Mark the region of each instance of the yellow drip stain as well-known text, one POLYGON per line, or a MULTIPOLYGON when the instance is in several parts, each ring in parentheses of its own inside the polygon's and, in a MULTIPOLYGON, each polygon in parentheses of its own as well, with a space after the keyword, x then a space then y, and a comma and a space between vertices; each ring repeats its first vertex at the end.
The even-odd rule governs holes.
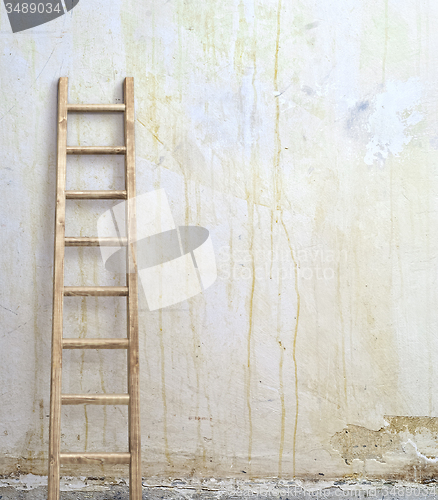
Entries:
MULTIPOLYGON (((39 410, 40 426, 40 440, 42 444, 43 447, 44 445, 44 429, 45 425, 44 414, 44 401, 42 398, 39 403, 39 407, 40 411, 39 410)), ((39 454, 40 458, 43 459, 45 454, 42 448, 39 454)))
POLYGON ((252 335, 253 331, 253 313, 255 284, 255 266, 253 250, 254 246, 254 203, 251 203, 251 208, 249 211, 249 227, 251 232, 250 239, 250 250, 252 269, 252 278, 249 305, 249 320, 247 340, 247 364, 246 369, 247 373, 246 396, 246 400, 248 415, 249 436, 248 437, 248 462, 249 474, 251 474, 252 446, 253 436, 252 414, 251 399, 251 376, 252 378, 251 361, 252 335))
POLYGON ((416 4, 416 20, 417 38, 417 42, 418 48, 416 52, 416 72, 420 77, 421 70, 422 48, 422 34, 421 11, 421 6, 418 1, 416 4))
MULTIPOLYGON (((38 325, 39 295, 36 289, 33 295, 33 315, 34 319, 33 323, 34 335, 34 351, 35 373, 37 374, 41 372, 38 365, 40 357, 38 354, 38 348, 41 344, 40 334, 38 325)), ((31 235, 31 242, 32 252, 34 256, 32 269, 33 281, 36 287, 40 280, 38 279, 37 262, 36 256, 37 254, 36 248, 38 243, 37 240, 36 230, 32 228, 31 235)), ((33 412, 35 413, 37 397, 38 397, 38 382, 37 377, 33 377, 34 389, 33 412)), ((44 418, 40 422, 41 427, 40 436, 42 446, 44 446, 43 431, 44 418)), ((30 446, 30 439, 26 449, 29 450, 33 447, 30 446)), ((35 165, 34 167, 33 165, 32 172, 36 171, 35 165)), ((32 225, 32 227, 39 227, 36 225, 32 225)), ((41 410, 40 412, 40 420, 41 418, 41 410)), ((31 435, 33 436, 33 431, 31 435)))
MULTIPOLYGON (((87 308, 86 297, 83 297, 81 301, 81 321, 79 335, 80 338, 85 338, 88 328, 88 317, 87 308)), ((81 286, 85 286, 84 263, 84 249, 80 247, 78 251, 79 270, 80 276, 81 286)), ((89 425, 87 411, 87 405, 84 405, 85 431, 85 435, 84 448, 87 452, 88 443, 88 439, 89 425)), ((85 350, 82 350, 81 354, 80 377, 80 382, 81 392, 84 392, 83 381, 85 358, 85 350)), ((81 228, 80 232, 80 236, 83 236, 83 231, 81 228)))
MULTIPOLYGON (((279 46, 281 30, 281 16, 282 0, 279 0, 277 6, 277 26, 275 52, 274 67, 274 90, 276 94, 275 103, 275 128, 274 132, 275 142, 274 157, 273 161, 274 165, 274 172, 273 187, 274 201, 271 213, 271 254, 270 277, 272 280, 272 272, 274 257, 274 245, 273 240, 274 234, 274 224, 278 223, 277 211, 280 210, 280 203, 281 193, 279 175, 281 155, 280 116, 280 102, 278 98, 278 75, 279 53, 279 46)), ((279 378, 281 411, 279 452, 278 465, 278 472, 280 478, 282 474, 282 464, 284 447, 285 427, 285 421, 286 413, 283 377, 284 349, 277 333, 277 338, 280 348, 279 378)), ((281 330, 280 326, 281 316, 281 290, 282 280, 280 272, 279 285, 279 292, 277 320, 277 332, 281 330)), ((295 475, 295 455, 296 427, 295 425, 294 444, 294 464, 293 469, 295 475)))
MULTIPOLYGON (((255 282, 254 240, 255 235, 254 228, 254 213, 255 209, 254 196, 256 192, 257 176, 255 169, 253 169, 252 188, 247 194, 247 197, 250 234, 250 242, 249 251, 251 258, 252 273, 251 274, 252 278, 249 302, 249 319, 247 339, 247 353, 246 374, 246 403, 248 415, 248 471, 251 475, 251 464, 252 456, 253 434, 251 396, 251 379, 252 375, 251 364, 251 354, 252 342, 255 282)), ((257 73, 256 47, 257 43, 257 37, 254 31, 253 71, 252 84, 254 93, 253 106, 251 120, 251 130, 254 138, 256 135, 257 97, 256 77, 257 73)), ((251 163, 255 166, 257 155, 257 141, 255 141, 255 146, 252 147, 251 154, 251 163)), ((230 251, 231 259, 233 254, 231 243, 232 239, 230 239, 230 251)), ((254 22, 256 25, 256 16, 254 22)))
POLYGON ((385 18, 384 39, 384 51, 382 61, 382 84, 385 84, 386 78, 386 65, 387 59, 388 37, 388 0, 385 0, 385 12, 384 16, 385 18))
POLYGON ((280 342, 280 356, 279 371, 280 391, 281 413, 280 443, 279 451, 278 472, 278 476, 281 477, 282 473, 282 464, 284 447, 285 433, 285 424, 286 412, 285 401, 284 384, 283 375, 284 353, 284 347, 282 347, 280 342))
POLYGON ((164 443, 164 448, 166 459, 169 465, 172 465, 169 449, 168 442, 167 413, 166 381, 165 374, 165 355, 163 333, 163 326, 162 311, 160 308, 159 313, 159 331, 161 362, 161 379, 162 391, 163 413, 163 421, 164 443))
POLYGON ((346 416, 348 420, 348 402, 347 379, 346 361, 345 354, 345 330, 343 312, 341 292, 341 287, 340 278, 341 274, 340 269, 340 263, 338 263, 337 276, 337 301, 339 309, 339 314, 341 325, 341 353, 342 361, 343 379, 344 401, 346 416))
MULTIPOLYGON (((101 349, 97 351, 99 358, 99 372, 102 392, 104 393, 108 392, 106 390, 104 375, 103 371, 104 363, 103 354, 101 349)), ((107 408, 105 405, 103 408, 103 444, 106 445, 107 421, 107 408)), ((95 301, 95 321, 97 333, 97 337, 100 338, 99 329, 98 304, 98 299, 96 296, 95 301)), ((95 274, 94 284, 97 282, 96 275, 96 271, 95 274)))
MULTIPOLYGON (((271 249, 270 254, 271 258, 270 269, 270 274, 269 278, 272 279, 272 274, 274 255, 274 245, 273 241, 274 223, 274 210, 271 210, 270 229, 270 237, 271 249)), ((276 204, 276 195, 274 191, 274 201, 276 204)))
POLYGON ((177 53, 178 55, 176 65, 177 63, 177 75, 178 75, 176 79, 178 87, 178 94, 180 104, 182 101, 182 95, 183 93, 182 84, 184 76, 185 66, 183 59, 183 41, 182 30, 184 15, 184 10, 185 4, 184 0, 180 0, 177 4, 176 8, 178 17, 177 28, 178 26, 178 49, 177 53))
MULTIPOLYGON (((275 142, 274 167, 274 175, 275 173, 274 186, 275 199, 277 203, 280 189, 278 176, 280 163, 281 153, 280 123, 280 101, 276 97, 275 102, 276 109, 275 112, 275 142)), ((281 14, 282 0, 278 0, 277 17, 277 30, 275 54, 274 77, 274 89, 277 94, 278 92, 278 70, 279 48, 281 21, 281 14)), ((278 210, 281 207, 274 207, 278 210)))
POLYGON ((84 405, 84 409, 85 425, 85 442, 84 447, 86 452, 87 451, 88 445, 88 438, 89 426, 87 410, 87 405, 84 405))
POLYGON ((209 61, 210 60, 214 67, 218 67, 218 62, 216 52, 216 48, 214 36, 216 30, 214 22, 216 18, 216 13, 219 6, 211 2, 206 2, 205 4, 209 9, 206 13, 205 17, 203 38, 204 42, 203 44, 205 53, 209 61))
MULTIPOLYGON (((212 444, 213 446, 215 442, 214 433, 214 428, 212 414, 210 398, 209 393, 206 391, 205 393, 207 404, 208 415, 210 416, 209 423, 210 424, 211 440, 210 442, 211 444, 209 448, 210 452, 210 457, 215 456, 214 450, 212 450, 212 444)), ((204 455, 204 460, 206 463, 206 458, 204 455)))
POLYGON ((298 369, 297 364, 296 349, 298 333, 300 310, 300 303, 301 301, 298 284, 298 264, 294 254, 290 238, 282 217, 280 218, 287 238, 291 256, 294 266, 295 288, 297 304, 296 309, 296 318, 293 341, 293 351, 292 353, 293 357, 295 381, 295 403, 296 407, 294 424, 293 441, 293 477, 295 477, 296 471, 296 451, 297 433, 299 410, 298 378, 298 369))
POLYGON ((243 58, 245 51, 245 41, 248 36, 248 27, 245 16, 244 9, 244 2, 241 0, 238 7, 239 15, 239 26, 238 30, 235 44, 234 59, 234 69, 236 73, 241 79, 244 73, 245 66, 243 58))
MULTIPOLYGON (((190 326, 192 333, 192 350, 193 362, 196 379, 196 408, 195 412, 198 416, 200 413, 199 409, 200 407, 200 358, 201 353, 200 349, 201 345, 201 341, 197 332, 196 327, 193 310, 192 303, 189 301, 189 308, 190 326)), ((198 446, 202 451, 203 468, 206 464, 206 451, 204 441, 202 437, 202 423, 200 419, 197 419, 197 430, 198 446)))
POLYGON ((164 146, 164 144, 159 138, 155 132, 153 131, 148 127, 139 119, 137 117, 137 121, 144 127, 149 131, 156 141, 160 143, 160 144, 164 146))
POLYGON ((189 224, 190 216, 190 212, 189 193, 189 187, 188 183, 189 181, 187 177, 188 173, 188 169, 184 169, 184 185, 185 205, 185 224, 187 225, 189 224))
POLYGON ((273 163, 274 168, 273 171, 273 203, 271 215, 271 254, 270 277, 272 280, 272 270, 274 257, 273 238, 274 227, 275 211, 280 209, 280 198, 281 196, 279 174, 281 155, 280 119, 280 102, 277 97, 278 93, 278 74, 279 52, 279 45, 281 29, 281 14, 282 0, 279 0, 277 7, 277 27, 275 53, 274 64, 274 90, 276 94, 275 103, 275 130, 274 128, 275 145, 273 163))
POLYGON ((233 308, 233 273, 235 264, 234 260, 233 245, 233 236, 234 238, 233 230, 233 226, 230 222, 229 245, 229 273, 230 279, 227 280, 227 288, 228 306, 231 311, 233 308))

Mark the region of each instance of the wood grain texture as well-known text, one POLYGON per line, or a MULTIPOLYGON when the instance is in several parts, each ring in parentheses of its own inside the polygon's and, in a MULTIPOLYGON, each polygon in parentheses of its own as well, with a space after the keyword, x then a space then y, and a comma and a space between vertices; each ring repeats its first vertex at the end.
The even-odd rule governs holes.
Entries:
POLYGON ((126 152, 126 148, 122 146, 68 146, 66 150, 67 154, 84 155, 100 155, 104 154, 119 155, 124 155, 126 152))
POLYGON ((96 394, 92 395, 76 394, 62 394, 61 400, 63 405, 93 404, 96 405, 125 405, 129 404, 129 394, 96 394))
POLYGON ((66 193, 66 198, 69 199, 126 199, 126 190, 97 190, 79 191, 67 190, 66 193))
POLYGON ((114 246, 118 247, 127 245, 127 238, 109 237, 65 237, 65 246, 114 246))
POLYGON ((126 233, 128 238, 127 267, 127 282, 129 290, 129 296, 127 300, 127 315, 128 321, 127 330, 129 342, 128 361, 128 392, 130 396, 129 413, 129 450, 131 454, 130 473, 130 500, 141 500, 142 496, 141 473, 141 445, 140 428, 139 363, 138 314, 138 284, 137 277, 136 244, 135 175, 135 140, 134 83, 134 78, 125 78, 124 85, 124 98, 126 107, 124 125, 124 130, 126 150, 125 163, 125 187, 127 192, 126 215, 127 226, 126 233))
POLYGON ((128 339, 83 339, 63 338, 62 345, 63 349, 127 349, 129 345, 128 339))
POLYGON ((128 296, 128 287, 124 286, 105 287, 97 286, 81 287, 83 286, 64 286, 64 296, 128 296))
POLYGON ((67 108, 69 112, 121 112, 125 111, 125 104, 68 104, 67 108))
POLYGON ((58 113, 57 136, 57 170, 56 193, 55 224, 54 273, 53 281, 52 342, 50 417, 49 430, 49 460, 48 483, 48 500, 59 500, 60 488, 59 482, 60 476, 60 466, 61 402, 62 343, 64 282, 64 248, 65 226, 65 199, 66 165, 67 119, 68 78, 61 77, 58 84, 58 113))
POLYGON ((62 464, 96 464, 100 465, 105 464, 130 464, 130 453, 61 453, 60 456, 60 460, 62 464))

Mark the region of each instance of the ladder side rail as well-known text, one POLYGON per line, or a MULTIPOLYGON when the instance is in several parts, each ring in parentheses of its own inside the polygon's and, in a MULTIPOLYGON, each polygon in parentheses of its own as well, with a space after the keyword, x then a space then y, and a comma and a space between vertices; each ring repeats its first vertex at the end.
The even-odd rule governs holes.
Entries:
POLYGON ((62 360, 63 315, 64 285, 64 248, 65 226, 65 195, 66 173, 67 122, 68 77, 60 77, 58 85, 58 113, 57 136, 57 158, 55 228, 54 261, 53 296, 51 383, 49 446, 48 500, 59 500, 60 490, 60 449, 61 427, 61 382, 62 360))
POLYGON ((133 77, 126 77, 124 83, 124 100, 125 104, 124 131, 126 152, 125 161, 125 188, 127 193, 126 212, 126 233, 128 240, 127 263, 127 283, 128 287, 127 308, 127 317, 128 321, 127 332, 129 341, 128 362, 128 392, 131 401, 128 408, 129 420, 129 451, 131 455, 130 470, 130 500, 141 500, 142 496, 141 471, 141 448, 140 425, 139 390, 139 351, 138 328, 138 286, 136 252, 136 231, 135 186, 135 145, 134 90, 134 81, 133 77))

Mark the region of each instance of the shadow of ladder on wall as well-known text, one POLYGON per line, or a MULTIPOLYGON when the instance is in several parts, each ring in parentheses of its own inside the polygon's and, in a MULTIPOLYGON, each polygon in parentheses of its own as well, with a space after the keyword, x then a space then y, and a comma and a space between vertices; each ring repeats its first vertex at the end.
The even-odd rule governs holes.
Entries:
POLYGON ((68 77, 60 77, 58 87, 57 166, 55 232, 53 316, 51 384, 49 451, 48 500, 58 500, 60 495, 60 464, 129 464, 129 487, 131 500, 142 500, 141 480, 139 402, 138 296, 138 289, 135 250, 136 235, 135 192, 135 163, 133 78, 126 78, 124 82, 124 104, 93 105, 85 104, 68 104, 68 77), (61 423, 61 406, 74 404, 128 405, 129 453, 60 453, 61 423), (128 394, 61 394, 62 355, 63 349, 128 349, 128 394), (127 337, 119 339, 105 339, 63 338, 63 302, 65 296, 127 296, 127 337), (126 286, 108 287, 94 286, 90 287, 64 286, 64 246, 102 246, 128 246, 126 286), (65 237, 65 207, 67 199, 126 199, 126 238, 65 237), (125 154, 125 191, 66 191, 66 154, 125 154), (67 147, 67 112, 123 112, 125 145, 121 147, 67 147))

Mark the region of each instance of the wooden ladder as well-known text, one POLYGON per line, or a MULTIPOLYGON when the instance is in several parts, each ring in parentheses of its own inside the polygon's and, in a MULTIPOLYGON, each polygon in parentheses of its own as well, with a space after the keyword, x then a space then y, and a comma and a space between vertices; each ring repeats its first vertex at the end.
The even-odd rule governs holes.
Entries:
POLYGON ((87 104, 68 104, 68 77, 60 77, 58 87, 57 169, 57 181, 55 229, 54 276, 51 383, 49 453, 48 500, 59 500, 60 490, 60 464, 129 464, 129 477, 130 499, 142 500, 139 405, 139 358, 138 335, 138 288, 135 249, 136 234, 135 193, 134 93, 133 78, 126 78, 124 82, 124 104, 91 105, 87 104), (120 246, 120 238, 76 237, 65 237, 65 211, 66 199, 126 199, 126 237, 123 244, 128 245, 126 286, 108 287, 95 286, 91 287, 64 286, 64 260, 65 246, 97 246, 101 245, 120 246), (129 451, 125 453, 60 453, 61 421, 61 406, 73 404, 128 405, 129 421, 129 451), (62 356, 63 349, 128 349, 128 394, 102 394, 90 395, 61 393, 62 356), (127 296, 127 337, 123 339, 75 339, 63 338, 63 302, 65 296, 127 296), (66 154, 125 154, 125 191, 66 191, 66 154), (121 147, 77 147, 67 146, 67 112, 123 112, 125 145, 121 147))

